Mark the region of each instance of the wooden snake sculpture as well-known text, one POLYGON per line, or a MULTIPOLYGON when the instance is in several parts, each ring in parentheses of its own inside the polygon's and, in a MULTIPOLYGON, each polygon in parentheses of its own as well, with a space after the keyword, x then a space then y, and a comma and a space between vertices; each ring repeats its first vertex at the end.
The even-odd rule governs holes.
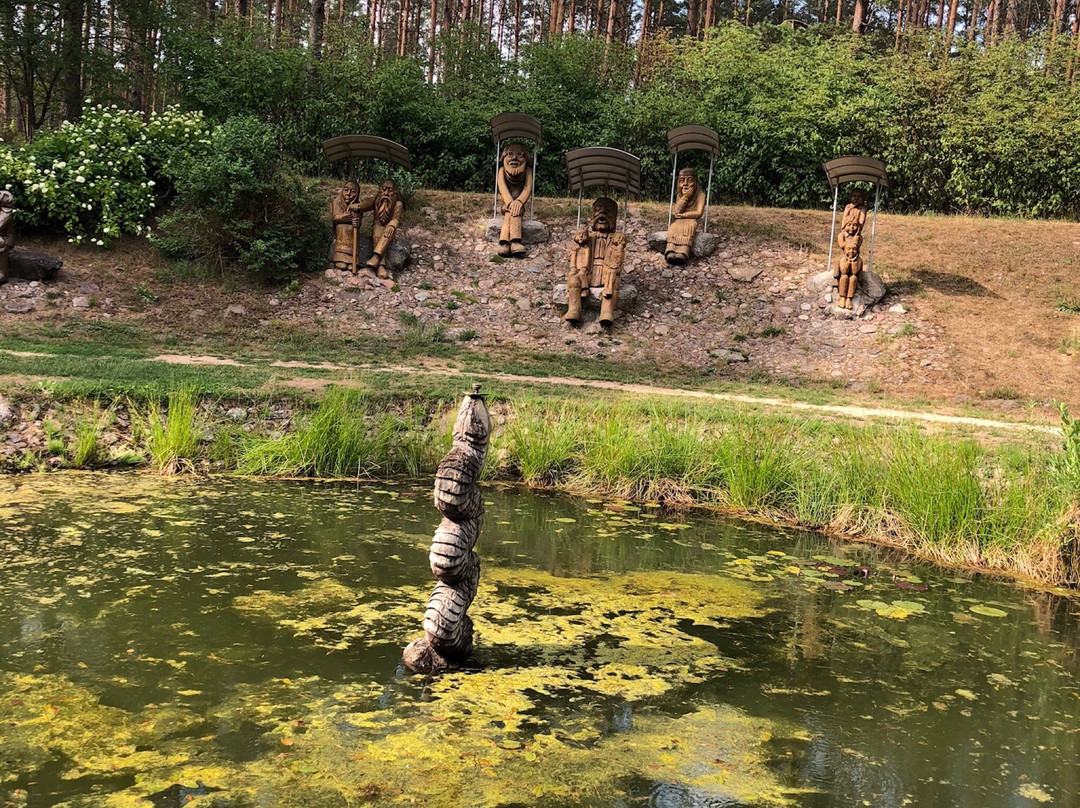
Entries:
POLYGON ((491 431, 490 419, 479 385, 474 385, 474 390, 462 400, 453 428, 453 446, 437 468, 434 489, 434 504, 444 517, 435 533, 429 555, 432 572, 439 581, 428 601, 423 624, 426 636, 411 643, 404 649, 403 662, 412 672, 429 673, 445 669, 450 663, 461 662, 471 653, 473 645, 473 622, 466 612, 476 595, 480 574, 480 561, 473 549, 479 536, 484 514, 483 497, 477 482, 483 467, 491 431))

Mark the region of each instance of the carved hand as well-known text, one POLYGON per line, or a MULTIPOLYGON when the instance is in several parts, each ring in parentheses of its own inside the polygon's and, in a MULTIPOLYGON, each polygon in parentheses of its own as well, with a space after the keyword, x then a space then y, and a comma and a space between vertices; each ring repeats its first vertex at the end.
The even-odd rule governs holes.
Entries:
POLYGON ((522 202, 517 199, 513 199, 507 207, 507 212, 512 216, 519 216, 522 214, 523 206, 522 202))
POLYGON ((383 231, 382 237, 388 240, 392 240, 396 233, 396 227, 393 225, 388 225, 383 231))

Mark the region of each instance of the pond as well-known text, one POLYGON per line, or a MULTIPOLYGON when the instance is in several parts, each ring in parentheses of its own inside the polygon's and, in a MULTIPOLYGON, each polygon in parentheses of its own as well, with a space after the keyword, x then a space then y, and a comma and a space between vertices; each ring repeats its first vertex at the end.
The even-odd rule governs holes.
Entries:
POLYGON ((481 540, 482 584, 475 605, 477 651, 469 669, 432 679, 407 674, 399 664, 402 647, 417 636, 432 579, 425 555, 438 518, 426 485, 166 479, 140 475, 60 475, 0 479, 0 806, 348 806, 363 805, 564 806, 979 806, 1080 805, 1080 602, 914 563, 864 547, 839 547, 818 536, 726 519, 678 516, 654 506, 584 500, 491 487, 481 540))

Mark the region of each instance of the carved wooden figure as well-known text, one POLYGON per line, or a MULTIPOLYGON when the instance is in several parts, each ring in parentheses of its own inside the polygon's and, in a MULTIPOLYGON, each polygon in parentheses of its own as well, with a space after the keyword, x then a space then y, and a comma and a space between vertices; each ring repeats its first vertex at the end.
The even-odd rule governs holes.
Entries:
POLYGON ((837 298, 836 307, 842 309, 852 309, 852 303, 858 284, 858 276, 864 266, 860 253, 863 240, 861 233, 867 219, 866 198, 864 191, 857 189, 851 192, 848 203, 845 207, 837 242, 840 252, 833 274, 837 282, 837 298))
MULTIPOLYGON (((334 238, 332 262, 337 269, 357 271, 357 262, 359 231, 364 207, 359 201, 359 185, 354 181, 350 180, 345 183, 331 202, 331 215, 334 231, 334 238)), ((371 209, 369 204, 367 210, 371 209)))
POLYGON ((516 144, 510 144, 503 150, 502 161, 497 177, 497 186, 502 205, 503 218, 498 251, 500 255, 510 257, 522 257, 528 253, 522 242, 522 224, 525 208, 533 193, 533 173, 529 163, 529 154, 523 146, 516 144))
POLYGON ((684 168, 678 174, 678 196, 672 212, 673 220, 668 230, 665 257, 669 264, 684 265, 690 260, 692 246, 697 232, 699 222, 704 215, 706 206, 706 197, 701 191, 696 171, 691 168, 684 168))
POLYGON ((432 673, 464 660, 471 653, 473 644, 473 624, 466 612, 476 595, 480 574, 480 561, 474 550, 482 523, 484 510, 483 497, 477 482, 483 467, 491 431, 490 418, 479 385, 475 385, 473 391, 462 400, 453 429, 453 446, 437 468, 434 490, 434 503, 444 517, 435 533, 429 556, 432 572, 439 581, 429 599, 424 618, 425 636, 410 643, 403 652, 403 663, 414 673, 432 673))
POLYGON ((567 292, 568 310, 563 319, 572 324, 580 323, 582 299, 587 296, 591 287, 602 287, 600 323, 609 327, 613 321, 626 243, 625 234, 616 233, 618 209, 617 203, 610 198, 601 197, 592 204, 592 215, 587 226, 578 229, 571 252, 571 264, 567 279, 567 292))
POLYGON ((14 222, 13 197, 11 193, 5 190, 0 190, 0 284, 7 280, 9 269, 9 256, 15 245, 14 233, 14 222))
POLYGON ((396 236, 403 210, 400 194, 397 184, 392 180, 386 179, 382 183, 372 203, 374 212, 374 220, 372 236, 372 255, 367 262, 367 266, 375 270, 379 278, 391 278, 385 263, 386 252, 396 236))

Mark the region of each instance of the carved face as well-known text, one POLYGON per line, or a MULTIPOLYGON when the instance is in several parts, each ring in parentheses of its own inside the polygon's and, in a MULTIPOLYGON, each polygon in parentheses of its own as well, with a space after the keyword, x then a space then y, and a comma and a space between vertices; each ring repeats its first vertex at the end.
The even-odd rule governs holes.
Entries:
POLYGON ((13 196, 8 190, 0 190, 0 209, 11 209, 13 206, 13 196))
POLYGON ((685 197, 694 196, 699 190, 699 184, 695 169, 688 168, 680 171, 677 182, 679 194, 685 197))
POLYGON ((618 212, 618 204, 613 200, 605 196, 594 201, 592 208, 592 216, 590 220, 590 229, 603 233, 609 233, 615 230, 618 212))
POLYGON ((359 187, 357 183, 350 180, 341 188, 341 196, 347 206, 356 201, 359 195, 359 187))
POLYGON ((848 258, 853 259, 859 256, 860 248, 859 244, 853 242, 846 245, 844 249, 844 253, 848 258))
POLYGON ((506 174, 513 178, 518 178, 524 173, 529 159, 528 153, 524 147, 518 144, 510 144, 504 148, 502 159, 502 165, 506 174))
POLYGON ((849 196, 849 204, 859 207, 865 207, 866 203, 866 193, 860 189, 854 189, 849 196))
POLYGON ((862 227, 858 220, 853 217, 845 222, 844 227, 844 232, 850 236, 854 236, 860 233, 862 227))
POLYGON ((393 180, 387 179, 382 182, 375 200, 375 209, 380 223, 384 225, 391 220, 394 208, 399 199, 399 192, 398 187, 393 180))

